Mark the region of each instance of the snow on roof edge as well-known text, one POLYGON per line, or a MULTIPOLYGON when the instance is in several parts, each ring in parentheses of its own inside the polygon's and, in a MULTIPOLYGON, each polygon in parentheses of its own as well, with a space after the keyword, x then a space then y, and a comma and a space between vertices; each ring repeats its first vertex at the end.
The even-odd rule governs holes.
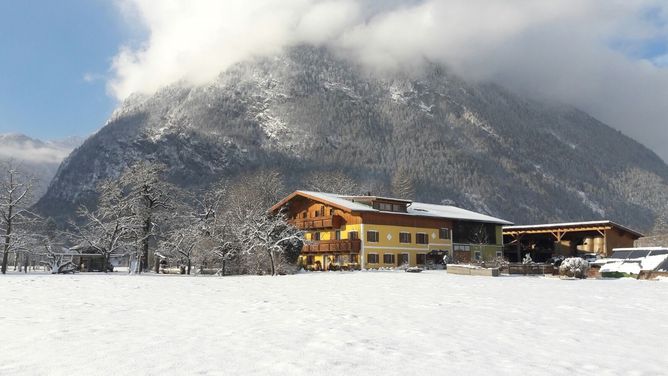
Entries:
POLYGON ((610 220, 599 220, 595 221, 568 222, 558 223, 539 224, 529 225, 520 225, 504 226, 503 230, 536 229, 558 227, 585 226, 588 225, 603 225, 608 224, 625 230, 641 237, 643 237, 643 234, 630 228, 610 220))
MULTIPOLYGON (((407 213, 383 211, 373 208, 367 205, 352 201, 347 198, 360 197, 367 197, 365 196, 348 196, 322 192, 299 190, 295 193, 300 193, 305 195, 314 197, 343 207, 353 211, 380 212, 390 214, 407 215, 439 218, 459 220, 465 220, 504 225, 513 223, 508 221, 484 214, 453 206, 416 202, 412 202, 408 200, 401 200, 399 201, 410 202, 407 213)), ((393 198, 383 197, 387 200, 393 198)), ((372 198, 377 196, 368 196, 372 198)))

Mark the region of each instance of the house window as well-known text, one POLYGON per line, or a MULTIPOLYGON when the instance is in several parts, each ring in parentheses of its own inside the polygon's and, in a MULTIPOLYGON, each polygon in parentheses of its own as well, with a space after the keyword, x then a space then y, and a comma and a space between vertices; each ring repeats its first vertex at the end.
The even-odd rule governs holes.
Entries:
POLYGON ((503 257, 503 255, 502 251, 496 251, 496 257, 499 258, 503 257))
POLYGON ((308 212, 303 212, 302 218, 303 217, 305 220, 307 218, 308 214, 308 212))
POLYGON ((405 232, 400 232, 399 235, 399 239, 400 243, 411 243, 411 233, 405 232))
POLYGON ((367 262, 371 264, 378 264, 379 262, 379 255, 377 254, 368 254, 367 257, 367 262))
POLYGON ((417 233, 416 236, 416 244, 428 244, 428 237, 426 233, 417 233))
POLYGON ((332 209, 334 208, 330 209, 330 216, 333 216, 334 214, 334 209, 332 209))
POLYGON ((314 256, 310 255, 308 256, 307 256, 306 260, 306 264, 309 265, 313 264, 314 262, 314 256))
POLYGON ((341 240, 341 234, 340 230, 336 230, 335 233, 335 239, 337 240, 341 240))
POLYGON ((453 247, 454 251, 459 251, 470 252, 470 245, 460 244, 454 244, 453 247))
POLYGON ((359 255, 355 254, 351 254, 350 257, 350 262, 353 263, 359 263, 359 255))
POLYGON ((383 263, 386 264, 390 264, 394 265, 395 261, 395 255, 393 254, 384 254, 383 257, 383 263))
POLYGON ((313 235, 312 240, 319 241, 320 239, 320 232, 314 232, 313 235))
POLYGON ((370 242, 374 242, 374 243, 379 241, 379 235, 378 231, 367 231, 367 241, 370 242))
POLYGON ((408 265, 409 263, 409 254, 407 253, 402 253, 401 255, 400 253, 399 265, 408 265))
POLYGON ((351 240, 355 240, 359 239, 359 236, 357 231, 352 231, 348 232, 348 239, 351 240))
POLYGON ((422 265, 426 264, 426 254, 422 253, 416 255, 416 262, 418 265, 422 265))
POLYGON ((450 232, 448 228, 440 228, 439 231, 439 238, 442 239, 450 239, 450 232))
POLYGON ((481 260, 481 253, 480 251, 476 251, 475 250, 474 255, 475 260, 481 260))
POLYGON ((398 212, 405 212, 405 205, 393 204, 393 211, 398 212))

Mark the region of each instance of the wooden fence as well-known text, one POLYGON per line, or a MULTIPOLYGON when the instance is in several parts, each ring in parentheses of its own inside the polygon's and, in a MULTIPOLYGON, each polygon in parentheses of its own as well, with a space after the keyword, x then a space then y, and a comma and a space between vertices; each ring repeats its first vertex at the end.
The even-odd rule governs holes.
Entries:
POLYGON ((511 263, 506 266, 502 267, 501 272, 512 275, 552 275, 559 270, 557 269, 555 270, 554 266, 550 264, 529 264, 515 263, 511 263))

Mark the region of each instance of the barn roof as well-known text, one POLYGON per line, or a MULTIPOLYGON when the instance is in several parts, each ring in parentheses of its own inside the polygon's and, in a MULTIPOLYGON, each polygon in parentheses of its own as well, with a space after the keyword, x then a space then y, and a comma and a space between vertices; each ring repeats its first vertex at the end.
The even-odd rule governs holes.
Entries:
POLYGON ((531 225, 522 225, 504 226, 504 232, 517 232, 537 230, 545 230, 545 231, 557 229, 581 229, 585 231, 590 228, 603 227, 612 227, 632 234, 638 237, 642 237, 644 234, 617 223, 610 220, 598 220, 596 221, 568 222, 560 223, 537 224, 531 225))

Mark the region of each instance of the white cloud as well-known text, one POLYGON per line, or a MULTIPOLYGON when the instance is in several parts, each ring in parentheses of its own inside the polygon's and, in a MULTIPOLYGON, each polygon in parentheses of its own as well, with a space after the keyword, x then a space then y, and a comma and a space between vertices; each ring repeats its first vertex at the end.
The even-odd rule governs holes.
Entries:
POLYGON ((666 54, 665 54, 653 57, 650 60, 653 64, 659 67, 661 67, 668 68, 668 53, 666 54))
POLYGON ((105 79, 105 76, 100 74, 93 73, 87 72, 82 76, 83 80, 87 83, 94 83, 105 79))
POLYGON ((616 41, 668 40, 668 4, 660 0, 566 0, 556 1, 510 0, 501 2, 482 0, 224 0, 118 0, 127 17, 144 25, 149 36, 140 48, 122 48, 113 63, 114 78, 109 85, 112 94, 121 99, 136 91, 150 93, 167 84, 182 80, 195 84, 207 82, 230 65, 253 56, 272 54, 289 45, 308 43, 333 46, 376 68, 384 69, 417 64, 425 58, 446 64, 459 74, 471 79, 494 80, 515 90, 549 97, 575 105, 643 142, 668 160, 668 71, 661 56, 640 61, 612 48, 616 41))
POLYGON ((68 156, 72 150, 71 148, 56 147, 51 145, 38 144, 27 142, 29 143, 3 143, 0 147, 0 160, 12 160, 39 163, 45 163, 58 164, 68 156))

